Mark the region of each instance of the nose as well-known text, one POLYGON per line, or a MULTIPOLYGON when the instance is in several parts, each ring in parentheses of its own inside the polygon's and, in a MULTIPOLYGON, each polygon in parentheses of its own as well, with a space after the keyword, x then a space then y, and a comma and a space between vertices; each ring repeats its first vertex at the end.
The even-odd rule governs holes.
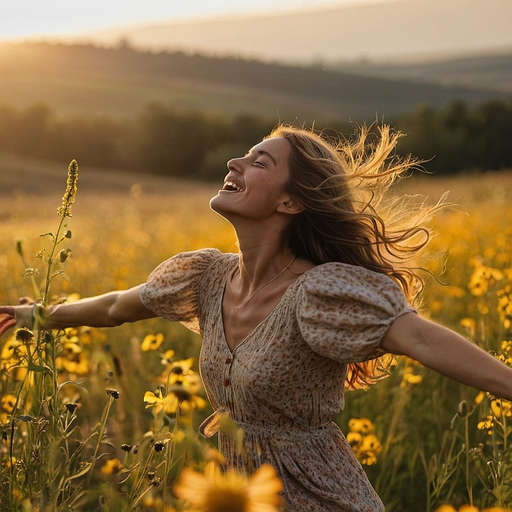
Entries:
POLYGON ((240 157, 239 158, 235 158, 231 159, 227 162, 227 167, 229 171, 233 171, 236 172, 241 173, 241 161, 244 159, 240 157))

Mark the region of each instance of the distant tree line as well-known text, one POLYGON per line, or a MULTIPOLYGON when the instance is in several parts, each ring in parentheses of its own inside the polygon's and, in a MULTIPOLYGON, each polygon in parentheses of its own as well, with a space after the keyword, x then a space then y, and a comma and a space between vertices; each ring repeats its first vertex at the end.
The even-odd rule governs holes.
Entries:
POLYGON ((413 154, 423 159, 430 160, 425 166, 430 170, 439 174, 451 174, 471 170, 499 170, 512 168, 512 97, 508 100, 492 99, 473 107, 460 100, 454 100, 443 109, 436 109, 428 105, 420 105, 414 114, 397 120, 397 126, 407 135, 402 138, 399 147, 400 152, 413 154))
MULTIPOLYGON (((136 117, 125 119, 91 114, 65 118, 57 117, 51 108, 44 104, 36 104, 24 110, 0 105, 0 151, 44 159, 67 160, 75 158, 83 165, 130 170, 192 179, 217 180, 225 174, 225 164, 229 158, 242 155, 272 129, 276 122, 256 116, 241 114, 234 118, 197 112, 180 112, 157 103, 149 105, 136 117)), ((426 161, 425 168, 438 174, 451 174, 471 170, 497 170, 512 168, 512 97, 509 101, 494 99, 473 107, 460 100, 453 101, 441 110, 427 105, 419 106, 413 114, 393 120, 392 125, 407 135, 401 139, 398 149, 401 154, 412 154, 426 161)), ((353 129, 347 122, 331 122, 326 126, 316 124, 314 128, 328 130, 349 136, 353 129)))

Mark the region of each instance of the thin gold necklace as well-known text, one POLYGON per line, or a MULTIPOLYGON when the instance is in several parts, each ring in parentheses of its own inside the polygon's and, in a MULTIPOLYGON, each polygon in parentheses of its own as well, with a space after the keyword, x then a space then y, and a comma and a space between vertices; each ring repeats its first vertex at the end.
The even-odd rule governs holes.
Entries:
POLYGON ((293 260, 288 264, 275 276, 266 283, 259 287, 256 291, 252 293, 246 301, 242 304, 236 307, 234 303, 234 298, 231 285, 232 280, 238 268, 235 268, 231 276, 229 283, 229 289, 231 301, 233 309, 239 309, 247 305, 256 294, 274 281, 293 265, 297 258, 296 255, 293 260))

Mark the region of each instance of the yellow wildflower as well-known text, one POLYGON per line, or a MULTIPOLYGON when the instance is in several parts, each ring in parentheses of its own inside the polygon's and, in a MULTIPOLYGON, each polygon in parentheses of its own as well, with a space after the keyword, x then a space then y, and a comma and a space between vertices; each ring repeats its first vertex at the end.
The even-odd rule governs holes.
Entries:
POLYGON ((169 391, 179 395, 183 393, 187 395, 197 395, 202 389, 201 379, 197 373, 191 369, 194 362, 194 357, 182 360, 176 361, 170 364, 159 379, 159 380, 169 391))
POLYGON ((12 456, 14 457, 10 457, 8 461, 7 459, 7 467, 9 468, 16 465, 17 461, 16 457, 12 456))
POLYGON ((480 430, 487 430, 487 432, 490 436, 492 434, 492 430, 494 426, 494 420, 492 416, 487 416, 487 418, 481 421, 477 424, 477 428, 480 430))
POLYGON ((120 472, 124 467, 122 462, 117 458, 113 458, 106 461, 104 465, 102 466, 101 471, 104 474, 116 474, 120 472))
POLYGON ((350 431, 347 435, 346 438, 352 449, 357 459, 364 465, 371 465, 377 463, 377 456, 382 452, 382 446, 377 437, 373 434, 374 426, 371 421, 365 418, 359 419, 352 418, 349 422, 350 431))
POLYGON ((504 400, 499 399, 491 400, 491 408, 493 413, 496 418, 508 417, 512 416, 512 403, 504 400))
POLYGON ((349 420, 349 425, 350 431, 354 432, 358 432, 362 434, 362 435, 366 435, 374 431, 374 425, 369 419, 365 418, 353 418, 349 420))
MULTIPOLYGON (((463 505, 459 508, 458 512, 503 512, 507 512, 507 510, 500 507, 493 507, 480 510, 479 508, 473 505, 463 505)), ((445 504, 437 508, 434 512, 457 512, 457 510, 453 506, 445 504)))
POLYGON ((10 416, 14 409, 17 400, 15 396, 10 394, 7 394, 1 397, 0 404, 0 424, 6 423, 10 418, 10 416))
POLYGON ((225 458, 219 450, 213 447, 207 447, 205 453, 205 460, 207 461, 216 463, 220 465, 224 465, 226 461, 225 458))
POLYGON ((161 360, 162 364, 167 365, 171 365, 172 363, 173 358, 175 354, 175 351, 171 349, 167 350, 166 350, 161 360))
POLYGON ((476 330, 476 322, 473 318, 465 317, 460 322, 461 327, 463 327, 467 332, 470 338, 474 338, 476 330))
POLYGON ((154 335, 150 334, 146 335, 141 345, 141 350, 145 352, 158 349, 164 340, 164 337, 162 333, 158 333, 154 335))
POLYGON ((479 405, 482 403, 486 396, 486 394, 484 391, 480 391, 476 397, 475 398, 475 404, 479 405))
POLYGON ((28 371, 23 365, 27 363, 28 350, 26 344, 25 344, 17 338, 17 330, 7 341, 2 348, 0 355, 0 370, 5 371, 16 381, 20 381, 24 379, 28 371))
POLYGON ((498 304, 497 308, 500 319, 504 327, 508 330, 512 325, 512 285, 508 285, 502 289, 497 292, 498 298, 498 304))
POLYGON ((503 341, 500 346, 501 350, 506 354, 510 352, 511 354, 512 352, 512 341, 503 341))
POLYGON ((64 357, 61 356, 56 358, 56 366, 71 374, 81 376, 88 375, 90 370, 90 363, 87 357, 83 352, 73 354, 69 353, 64 357))
POLYGON ((491 286, 505 277, 503 273, 498 269, 488 267, 479 262, 476 265, 469 282, 468 287, 472 295, 477 296, 481 296, 488 292, 489 286, 491 286))
POLYGON ((11 413, 14 409, 17 400, 15 396, 10 394, 7 394, 2 397, 0 402, 2 410, 7 411, 5 412, 11 413))
POLYGON ((203 409, 207 406, 207 402, 201 397, 195 394, 187 392, 186 388, 181 386, 172 386, 169 390, 169 392, 175 395, 179 403, 182 410, 186 412, 196 409, 203 409))
POLYGON ((353 449, 354 449, 360 446, 362 442, 363 438, 363 437, 359 432, 355 432, 351 431, 351 432, 347 433, 346 439, 353 449))
POLYGON ((362 464, 367 465, 374 465, 377 461, 377 456, 382 452, 382 446, 376 435, 370 434, 364 437, 358 451, 358 458, 362 464))
POLYGON ((144 396, 144 402, 146 402, 146 408, 154 407, 155 415, 163 410, 167 414, 173 414, 180 408, 185 411, 189 411, 195 409, 203 409, 207 404, 205 400, 195 394, 194 390, 189 388, 187 385, 176 384, 169 387, 167 394, 163 396, 162 391, 158 388, 155 393, 147 391, 144 396))
POLYGON ((145 394, 143 399, 146 404, 146 409, 153 407, 154 409, 154 413, 157 414, 163 411, 167 414, 171 414, 176 412, 178 408, 179 404, 177 397, 173 394, 169 394, 164 397, 159 389, 154 393, 148 390, 145 394))
POLYGON ((170 364, 168 370, 171 384, 175 382, 182 381, 186 377, 194 374, 195 373, 192 368, 194 362, 194 358, 192 357, 190 358, 173 362, 170 364))
POLYGON ((453 506, 449 505, 442 505, 436 509, 435 512, 457 512, 457 511, 453 506))
POLYGON ((273 467, 267 464, 263 465, 248 477, 230 469, 223 474, 217 464, 209 462, 203 475, 189 468, 185 468, 182 472, 179 481, 174 487, 174 491, 177 497, 187 502, 186 510, 197 512, 277 512, 282 502, 279 494, 282 489, 282 484, 273 467))
POLYGON ((414 370, 412 366, 408 366, 404 368, 404 369, 401 387, 405 387, 409 384, 410 385, 414 385, 420 383, 422 380, 422 376, 414 373, 414 370))

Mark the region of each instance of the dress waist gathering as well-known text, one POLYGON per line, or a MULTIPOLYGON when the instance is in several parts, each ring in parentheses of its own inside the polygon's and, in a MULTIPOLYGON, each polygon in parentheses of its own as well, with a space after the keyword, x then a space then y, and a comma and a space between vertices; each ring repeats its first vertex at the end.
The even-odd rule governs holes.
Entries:
POLYGON ((266 437, 283 441, 290 441, 299 439, 303 440, 325 435, 334 431, 339 432, 339 428, 333 421, 329 421, 317 426, 306 426, 290 421, 283 424, 267 423, 256 423, 238 420, 230 417, 229 412, 225 409, 218 409, 201 423, 199 430, 200 434, 205 438, 209 438, 225 428, 226 430, 241 429, 246 436, 266 437))

